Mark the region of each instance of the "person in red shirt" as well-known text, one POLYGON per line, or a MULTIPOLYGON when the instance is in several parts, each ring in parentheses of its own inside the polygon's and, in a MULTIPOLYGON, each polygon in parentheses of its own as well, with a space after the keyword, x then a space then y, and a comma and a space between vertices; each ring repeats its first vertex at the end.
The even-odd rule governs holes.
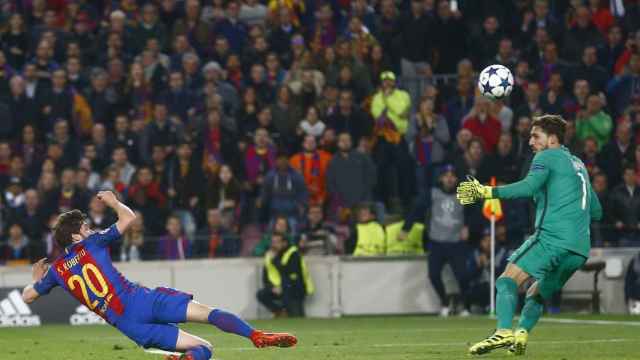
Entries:
POLYGON ((498 142, 501 132, 501 123, 494 115, 490 113, 490 102, 491 101, 481 96, 475 97, 475 105, 463 121, 463 128, 470 130, 473 135, 483 139, 485 150, 488 153, 493 153, 498 142))

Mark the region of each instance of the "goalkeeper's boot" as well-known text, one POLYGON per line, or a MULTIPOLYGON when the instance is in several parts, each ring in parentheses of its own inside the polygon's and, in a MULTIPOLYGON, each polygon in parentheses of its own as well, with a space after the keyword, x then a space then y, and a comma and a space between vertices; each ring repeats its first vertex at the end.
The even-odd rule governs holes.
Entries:
POLYGON ((502 330, 497 330, 490 336, 484 340, 475 344, 469 348, 469 354, 474 355, 482 355, 490 352, 494 350, 499 348, 510 347, 514 342, 514 338, 513 331, 509 329, 500 329, 502 330))
POLYGON ((514 332, 514 343, 510 346, 508 350, 510 355, 521 356, 525 354, 527 345, 528 337, 528 331, 520 328, 514 332))
POLYGON ((254 331, 250 338, 254 345, 258 348, 268 347, 272 346, 285 348, 295 346, 297 342, 297 338, 293 335, 286 333, 271 333, 259 331, 254 331))

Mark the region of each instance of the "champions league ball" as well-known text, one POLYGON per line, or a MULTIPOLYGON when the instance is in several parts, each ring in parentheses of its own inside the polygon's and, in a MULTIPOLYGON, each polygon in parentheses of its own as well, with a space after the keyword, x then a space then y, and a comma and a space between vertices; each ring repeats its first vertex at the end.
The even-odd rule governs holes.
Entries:
POLYGON ((501 99, 510 95, 514 85, 514 79, 510 70, 503 65, 495 64, 487 67, 481 72, 478 81, 478 87, 482 95, 490 99, 501 99))

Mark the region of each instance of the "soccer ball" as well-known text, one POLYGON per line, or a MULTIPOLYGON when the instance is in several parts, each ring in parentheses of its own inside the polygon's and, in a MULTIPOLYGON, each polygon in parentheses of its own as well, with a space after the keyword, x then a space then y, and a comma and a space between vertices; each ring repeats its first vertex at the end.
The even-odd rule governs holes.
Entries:
POLYGON ((629 313, 633 315, 640 315, 640 301, 635 300, 631 299, 630 301, 629 299, 628 305, 629 313))
POLYGON ((495 64, 487 67, 481 72, 478 81, 478 87, 482 95, 490 99, 500 99, 509 96, 514 87, 514 79, 512 73, 506 66, 495 64))

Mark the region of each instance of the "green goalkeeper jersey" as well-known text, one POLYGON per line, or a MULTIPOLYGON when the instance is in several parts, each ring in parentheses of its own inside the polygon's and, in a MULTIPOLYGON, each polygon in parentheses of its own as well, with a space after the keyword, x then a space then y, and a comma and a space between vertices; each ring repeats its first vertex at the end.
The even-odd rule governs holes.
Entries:
POLYGON ((508 199, 513 198, 533 197, 536 207, 536 238, 540 241, 580 254, 588 258, 590 247, 590 220, 599 220, 602 216, 602 209, 598 199, 589 182, 589 176, 583 163, 580 159, 572 155, 566 147, 562 146, 554 149, 547 149, 537 153, 534 157, 529 171, 526 177, 521 181, 511 184, 494 188, 492 194, 496 198, 508 199))

